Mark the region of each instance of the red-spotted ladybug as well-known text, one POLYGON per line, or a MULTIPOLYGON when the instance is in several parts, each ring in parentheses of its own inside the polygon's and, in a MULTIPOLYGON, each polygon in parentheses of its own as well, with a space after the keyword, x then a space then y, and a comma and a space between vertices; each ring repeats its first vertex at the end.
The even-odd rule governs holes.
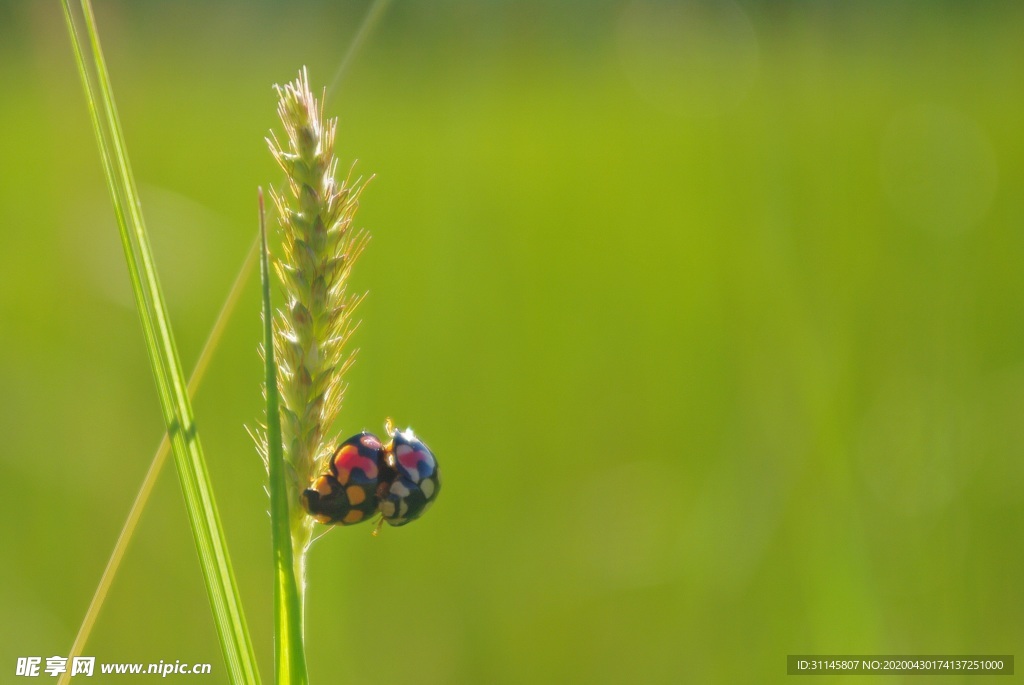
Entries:
POLYGON ((393 526, 405 525, 423 515, 436 498, 441 486, 438 463, 432 451, 409 429, 402 431, 396 430, 389 418, 385 425, 391 439, 384 447, 384 475, 378 490, 379 508, 384 521, 393 526))
POLYGON ((350 438, 341 444, 330 459, 327 472, 317 477, 309 488, 302 493, 302 499, 305 509, 320 522, 349 525, 368 520, 379 508, 378 490, 385 485, 381 480, 384 463, 384 451, 379 438, 367 432, 363 432, 350 438))
POLYGON ((350 438, 340 445, 328 463, 329 470, 315 479, 312 485, 302 493, 302 501, 307 512, 322 523, 349 525, 367 520, 379 510, 381 516, 380 523, 386 522, 393 526, 402 526, 422 516, 437 496, 441 484, 437 461, 431 450, 409 429, 399 432, 388 418, 385 428, 390 440, 383 445, 375 435, 364 432, 350 438))

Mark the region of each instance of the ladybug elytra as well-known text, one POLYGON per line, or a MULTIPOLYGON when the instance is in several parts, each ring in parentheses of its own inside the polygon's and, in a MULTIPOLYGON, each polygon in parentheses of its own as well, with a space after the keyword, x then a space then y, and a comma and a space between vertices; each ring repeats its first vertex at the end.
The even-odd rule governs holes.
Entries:
POLYGON ((393 526, 405 525, 423 515, 436 498, 441 486, 437 460, 431 450, 409 429, 402 431, 394 430, 389 420, 386 426, 392 439, 384 448, 387 477, 378 492, 380 510, 384 521, 393 526))
POLYGON ((303 506, 320 523, 348 525, 363 522, 379 511, 382 521, 394 526, 402 526, 422 516, 437 497, 441 485, 438 464, 433 452, 409 429, 402 431, 396 430, 389 418, 384 427, 390 439, 385 445, 372 433, 363 432, 344 441, 329 460, 327 472, 317 477, 302 494, 303 506))
POLYGON ((308 512, 320 522, 350 525, 369 519, 378 510, 378 490, 380 486, 384 453, 379 438, 367 432, 363 432, 344 441, 334 453, 328 463, 328 471, 315 479, 311 486, 302 493, 303 504, 308 512))

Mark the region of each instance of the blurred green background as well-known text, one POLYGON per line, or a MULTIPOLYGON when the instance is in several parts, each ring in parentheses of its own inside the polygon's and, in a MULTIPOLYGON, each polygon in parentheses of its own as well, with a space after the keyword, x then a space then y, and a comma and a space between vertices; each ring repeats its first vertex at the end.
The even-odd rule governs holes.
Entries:
MULTIPOLYGON (((427 518, 373 539, 367 526, 334 531, 315 546, 310 559, 309 656, 313 683, 742 683, 783 682, 788 653, 1024 653, 1024 497, 1024 6, 1017 2, 438 3, 395 1, 326 106, 340 120, 338 154, 375 178, 358 216, 374 237, 354 276, 355 288, 370 290, 355 339, 359 352, 339 433, 381 429, 385 415, 416 428, 441 458, 445 490, 427 518)), ((0 4, 0 468, 4 562, 0 571, 0 680, 12 679, 16 656, 66 654, 162 432, 160 415, 98 157, 58 3, 0 4)), ((184 365, 191 368, 256 230, 255 187, 282 181, 262 139, 276 123, 271 83, 289 81, 304 63, 317 87, 329 83, 369 3, 99 3, 97 16, 184 365)), ((252 280, 194 403, 265 683, 272 678, 271 575, 265 473, 244 430, 261 416, 258 295, 252 280)), ((161 478, 85 653, 104 661, 213 662, 207 682, 224 682, 221 657, 173 466, 161 478)))

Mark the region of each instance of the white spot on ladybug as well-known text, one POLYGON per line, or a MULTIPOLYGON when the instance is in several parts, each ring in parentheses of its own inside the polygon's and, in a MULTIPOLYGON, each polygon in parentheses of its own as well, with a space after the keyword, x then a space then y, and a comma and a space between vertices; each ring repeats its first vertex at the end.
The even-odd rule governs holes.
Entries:
POLYGON ((375 436, 371 434, 368 434, 361 437, 360 440, 361 444, 366 447, 375 450, 379 450, 381 446, 379 439, 375 436))
POLYGON ((397 481, 392 484, 390 488, 390 492, 404 500, 406 498, 410 495, 410 491, 404 484, 399 481, 397 481))
POLYGON ((395 513, 395 507, 393 502, 389 501, 382 501, 380 504, 380 510, 384 517, 389 519, 393 517, 395 513))
POLYGON ((407 500, 403 498, 399 503, 399 510, 398 512, 400 517, 404 518, 408 511, 408 505, 407 500))
POLYGON ((420 488, 426 499, 430 500, 434 493, 435 487, 434 481, 430 477, 420 482, 420 488))

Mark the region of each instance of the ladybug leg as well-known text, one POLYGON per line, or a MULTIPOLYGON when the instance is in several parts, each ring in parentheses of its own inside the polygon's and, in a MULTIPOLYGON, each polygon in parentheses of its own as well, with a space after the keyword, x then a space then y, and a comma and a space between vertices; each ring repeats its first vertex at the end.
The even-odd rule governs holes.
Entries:
POLYGON ((372 532, 373 537, 377 537, 384 523, 384 519, 382 514, 378 517, 377 523, 372 532))

